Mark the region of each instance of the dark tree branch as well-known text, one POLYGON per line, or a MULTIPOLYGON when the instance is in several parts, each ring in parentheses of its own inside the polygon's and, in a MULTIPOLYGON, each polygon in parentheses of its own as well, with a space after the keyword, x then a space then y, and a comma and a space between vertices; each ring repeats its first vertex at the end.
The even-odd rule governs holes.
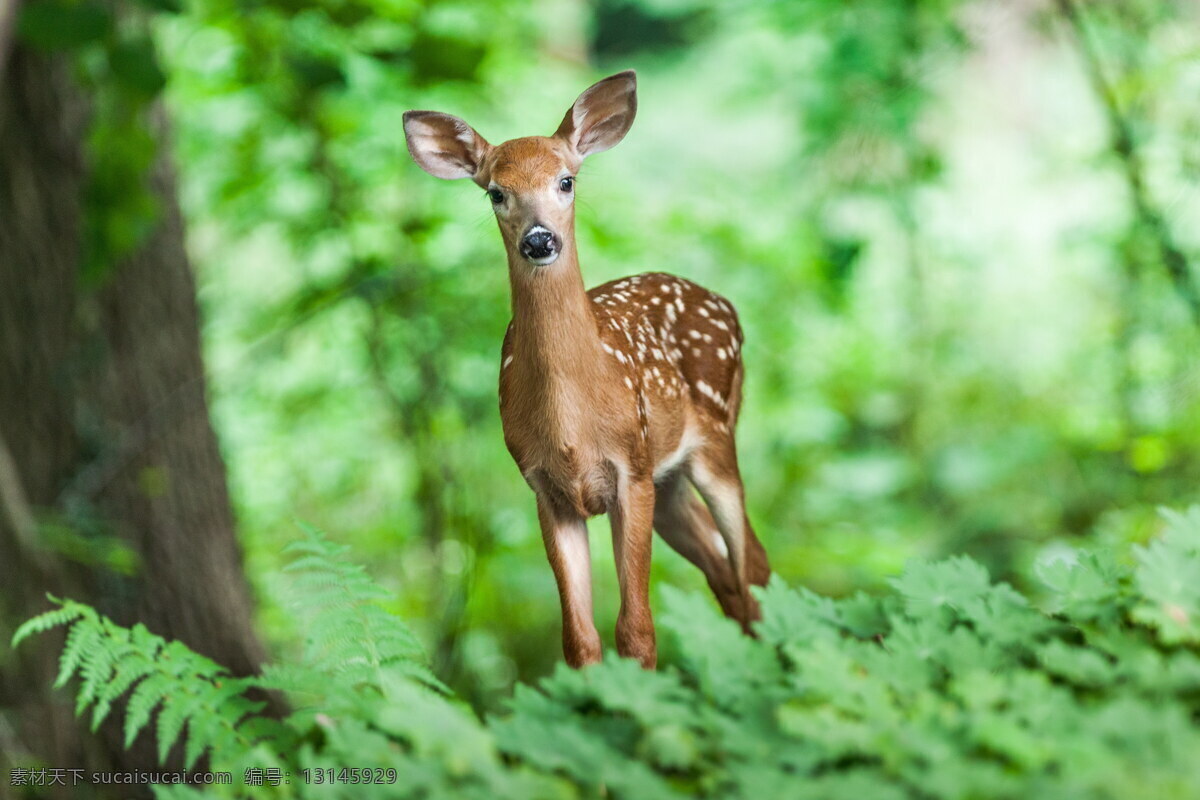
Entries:
POLYGON ((1113 88, 1104 74, 1099 53, 1089 33, 1075 0, 1054 0, 1057 9, 1070 28, 1074 42, 1079 52, 1089 79, 1102 102, 1110 132, 1112 150, 1118 158, 1134 207, 1136 221, 1154 240, 1161 260, 1177 292, 1186 304, 1196 325, 1200 328, 1200 293, 1192 280, 1187 258, 1175 243, 1166 220, 1154 204, 1145 183, 1143 166, 1128 117, 1122 112, 1113 88))
POLYGON ((15 460, 1 431, 0 434, 0 506, 11 527, 18 547, 23 555, 39 568, 47 568, 47 562, 42 550, 38 547, 38 526, 15 460))

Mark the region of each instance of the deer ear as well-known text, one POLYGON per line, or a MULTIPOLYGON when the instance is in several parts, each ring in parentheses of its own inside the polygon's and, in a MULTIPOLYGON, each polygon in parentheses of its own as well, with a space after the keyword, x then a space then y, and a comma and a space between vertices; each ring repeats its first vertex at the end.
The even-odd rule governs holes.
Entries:
POLYGON ((632 70, 627 70, 604 79, 587 89, 567 112, 555 135, 570 144, 580 158, 609 149, 621 141, 629 130, 635 118, 637 105, 636 88, 636 73, 632 70))
POLYGON ((464 121, 452 115, 429 111, 407 111, 403 117, 404 130, 408 148, 416 163, 424 170, 435 177, 453 179, 475 176, 491 147, 488 142, 464 121))

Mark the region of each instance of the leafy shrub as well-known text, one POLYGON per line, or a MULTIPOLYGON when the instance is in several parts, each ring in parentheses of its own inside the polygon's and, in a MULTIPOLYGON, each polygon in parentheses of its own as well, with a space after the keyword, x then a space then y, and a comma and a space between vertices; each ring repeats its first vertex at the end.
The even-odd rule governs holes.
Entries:
MULTIPOLYGON (((127 631, 71 600, 23 625, 13 642, 57 625, 70 625, 58 683, 78 676, 78 708, 98 724, 128 695, 123 714, 128 739, 153 720, 162 755, 182 733, 188 765, 205 753, 214 770, 290 776, 287 784, 204 789, 213 796, 505 798, 873 798, 1180 798, 1200 796, 1200 656, 1200 507, 1185 514, 1166 513, 1163 535, 1125 561, 1105 552, 1041 564, 1036 575, 1046 589, 1041 612, 1008 585, 992 583, 984 569, 967 558, 910 565, 883 598, 858 595, 838 602, 775 580, 761 593, 764 612, 757 639, 746 638, 703 597, 664 589, 660 628, 678 641, 679 662, 652 673, 615 657, 580 672, 563 667, 536 687, 518 686, 507 713, 481 722, 429 673, 410 630, 376 605, 383 592, 315 531, 294 548, 292 605, 306 627, 306 649, 296 663, 268 668, 259 678, 234 679, 212 662, 136 627, 127 631), (292 711, 280 721, 262 717, 248 690, 282 690, 292 711), (395 770, 395 784, 352 784, 348 767, 395 770), (316 784, 306 769, 335 779, 316 784)), ((161 796, 199 797, 198 789, 170 787, 161 796)))

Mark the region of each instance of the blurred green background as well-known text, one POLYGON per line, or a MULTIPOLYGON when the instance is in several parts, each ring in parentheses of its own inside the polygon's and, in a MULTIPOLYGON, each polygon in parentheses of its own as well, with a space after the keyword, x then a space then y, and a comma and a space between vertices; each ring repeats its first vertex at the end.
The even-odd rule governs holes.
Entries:
MULTIPOLYGON (((876 588, 910 557, 970 553, 1002 578, 1087 536, 1144 538, 1155 505, 1193 503, 1200 470, 1200 367, 1195 262, 1200 249, 1200 12, 1194 3, 755 0, 448 1, 370 0, 190 0, 182 11, 145 17, 157 49, 204 319, 207 370, 250 574, 262 599, 259 629, 276 649, 291 647, 286 616, 264 583, 304 519, 347 544, 400 599, 397 610, 423 634, 440 675, 480 708, 494 708, 514 680, 540 677, 560 658, 557 592, 542 551, 532 496, 504 449, 497 409, 498 352, 509 312, 505 259, 488 203, 475 185, 430 179, 406 155, 400 115, 413 107, 463 116, 491 141, 551 132, 577 94, 600 76, 630 67, 639 70, 639 118, 619 148, 589 160, 578 183, 580 252, 587 285, 646 270, 675 271, 731 298, 746 328, 747 393, 739 437, 750 514, 780 575, 826 594, 876 588)), ((592 524, 598 624, 609 645, 618 602, 606 521, 592 524)), ((654 583, 705 590, 701 574, 656 541, 654 583)))

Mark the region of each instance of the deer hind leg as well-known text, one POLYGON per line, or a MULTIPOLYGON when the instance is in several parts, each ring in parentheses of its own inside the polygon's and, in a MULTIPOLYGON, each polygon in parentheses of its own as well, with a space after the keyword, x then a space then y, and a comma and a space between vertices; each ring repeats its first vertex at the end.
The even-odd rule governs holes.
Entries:
POLYGON ((726 616, 736 620, 746 628, 746 616, 738 583, 730 562, 726 545, 710 512, 694 493, 686 477, 680 472, 675 472, 657 485, 654 526, 666 543, 703 572, 711 589, 726 616))
POLYGON ((585 521, 579 516, 563 510, 539 494, 537 504, 539 520, 548 557, 555 576, 561 602, 563 651, 566 662, 573 668, 600 661, 601 656, 601 642, 593 620, 590 562, 590 551, 585 521))
POLYGON ((769 579, 770 569, 765 551, 757 537, 745 511, 744 488, 738 471, 735 446, 731 438, 710 442, 693 455, 688 464, 689 477, 705 501, 727 550, 730 565, 734 574, 742 610, 739 620, 748 632, 751 623, 761 617, 759 604, 749 591, 751 585, 764 586, 769 579))

